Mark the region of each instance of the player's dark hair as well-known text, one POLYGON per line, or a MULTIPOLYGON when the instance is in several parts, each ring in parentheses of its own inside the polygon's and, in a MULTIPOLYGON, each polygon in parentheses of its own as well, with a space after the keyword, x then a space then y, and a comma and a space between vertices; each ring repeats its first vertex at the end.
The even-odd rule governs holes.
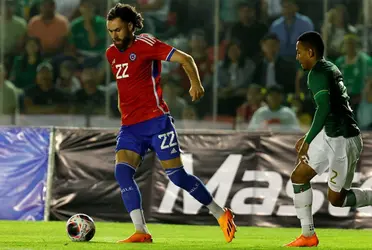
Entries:
POLYGON ((107 20, 111 21, 117 18, 119 18, 123 21, 127 22, 128 23, 132 23, 135 29, 135 30, 139 30, 143 28, 143 22, 144 20, 140 13, 138 13, 134 7, 128 4, 117 3, 114 7, 110 9, 107 16, 107 20))
POLYGON ((43 0, 39 3, 44 4, 51 4, 55 5, 55 0, 43 0))
POLYGON ((282 86, 278 85, 272 85, 274 86, 270 86, 268 89, 267 87, 267 94, 275 93, 284 94, 284 90, 282 86))
MULTIPOLYGON (((42 62, 42 58, 41 43, 40 39, 36 37, 26 37, 25 44, 26 46, 28 42, 32 41, 36 43, 38 48, 38 50, 36 53, 36 64, 38 64, 42 62)), ((23 54, 21 57, 21 70, 26 70, 27 66, 28 66, 29 56, 26 50, 24 50, 23 54)))
POLYGON ((251 1, 240 1, 242 2, 238 3, 237 7, 238 9, 245 8, 249 8, 256 9, 257 5, 258 4, 254 1, 250 2, 251 1))
POLYGON ((249 87, 247 88, 251 89, 255 89, 260 90, 262 89, 262 86, 258 84, 254 83, 249 84, 249 87))
POLYGON ((80 0, 80 5, 86 4, 86 3, 94 5, 94 2, 93 4, 91 0, 80 0))
POLYGON ((299 41, 312 49, 314 49, 316 53, 317 59, 319 59, 323 58, 324 54, 324 43, 322 38, 320 34, 316 32, 310 31, 312 32, 306 32, 301 35, 298 39, 298 41, 299 41))
POLYGON ((276 35, 278 34, 272 33, 268 33, 261 39, 261 43, 269 40, 273 40, 279 42, 280 42, 280 40, 278 36, 276 35))
POLYGON ((282 0, 282 2, 281 0, 282 4, 285 3, 291 3, 297 5, 298 3, 298 1, 296 0, 282 0))
MULTIPOLYGON (((234 46, 237 46, 241 51, 242 46, 240 41, 236 39, 234 39, 230 41, 230 42, 227 46, 226 51, 229 51, 230 48, 234 46)), ((224 60, 222 64, 222 68, 226 69, 227 70, 230 66, 232 63, 231 59, 230 58, 228 53, 226 53, 225 56, 224 60)), ((238 60, 238 66, 240 69, 245 67, 246 61, 245 57, 241 55, 238 60)))

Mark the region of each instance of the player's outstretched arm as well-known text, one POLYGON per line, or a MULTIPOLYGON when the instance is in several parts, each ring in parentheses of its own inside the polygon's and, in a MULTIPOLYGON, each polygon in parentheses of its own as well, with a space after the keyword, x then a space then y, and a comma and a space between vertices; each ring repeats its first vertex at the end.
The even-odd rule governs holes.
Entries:
POLYGON ((176 62, 181 64, 188 77, 190 81, 191 87, 189 92, 192 98, 192 101, 195 101, 201 98, 204 94, 204 89, 201 83, 201 82, 198 70, 196 64, 194 60, 191 56, 184 52, 177 50, 176 50, 172 56, 170 60, 172 62, 176 62))
POLYGON ((179 50, 176 50, 169 61, 174 62, 180 63, 183 67, 189 78, 191 85, 201 85, 201 83, 199 73, 196 64, 194 60, 191 56, 186 53, 179 50))

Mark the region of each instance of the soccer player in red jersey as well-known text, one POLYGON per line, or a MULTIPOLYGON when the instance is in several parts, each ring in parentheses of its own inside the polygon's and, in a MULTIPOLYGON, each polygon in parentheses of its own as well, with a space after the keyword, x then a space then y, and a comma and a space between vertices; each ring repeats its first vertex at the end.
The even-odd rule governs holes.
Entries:
POLYGON ((143 18, 131 5, 117 3, 109 12, 107 16, 107 29, 114 43, 106 51, 107 59, 116 78, 118 90, 118 107, 121 113, 122 126, 117 137, 115 177, 120 186, 123 201, 135 227, 135 233, 128 238, 118 242, 122 243, 139 242, 152 242, 152 237, 147 228, 144 218, 141 202, 141 195, 134 179, 134 175, 148 149, 155 151, 170 181, 187 191, 197 200, 208 208, 217 220, 223 232, 227 242, 231 242, 236 231, 233 215, 230 209, 220 207, 215 201, 200 179, 188 173, 184 170, 176 131, 167 106, 162 97, 162 91, 160 86, 161 68, 161 61, 168 61, 180 63, 190 79, 191 87, 189 92, 194 102, 204 96, 204 90, 193 58, 189 55, 170 46, 147 34, 135 35, 135 32, 143 27, 143 18))

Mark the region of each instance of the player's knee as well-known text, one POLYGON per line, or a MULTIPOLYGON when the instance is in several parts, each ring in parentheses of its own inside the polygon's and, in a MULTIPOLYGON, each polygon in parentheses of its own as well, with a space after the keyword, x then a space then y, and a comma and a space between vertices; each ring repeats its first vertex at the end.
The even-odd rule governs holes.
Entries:
POLYGON ((329 202, 334 206, 337 207, 342 207, 342 206, 344 202, 345 201, 338 198, 332 197, 328 197, 329 202))
POLYGON ((174 168, 166 169, 165 171, 169 179, 177 186, 182 187, 184 186, 184 182, 187 181, 188 174, 185 170, 184 167, 177 167, 179 168, 174 168))
POLYGON ((328 191, 328 199, 331 204, 336 207, 342 207, 344 203, 345 197, 345 196, 341 191, 340 193, 332 191, 330 188, 328 191))
POLYGON ((300 163, 294 170, 291 174, 291 179, 292 183, 309 183, 311 180, 316 174, 314 170, 307 165, 303 163, 300 163))
POLYGON ((115 167, 115 177, 116 179, 119 183, 120 184, 127 182, 133 179, 134 177, 135 172, 135 168, 126 163, 117 163, 115 167))

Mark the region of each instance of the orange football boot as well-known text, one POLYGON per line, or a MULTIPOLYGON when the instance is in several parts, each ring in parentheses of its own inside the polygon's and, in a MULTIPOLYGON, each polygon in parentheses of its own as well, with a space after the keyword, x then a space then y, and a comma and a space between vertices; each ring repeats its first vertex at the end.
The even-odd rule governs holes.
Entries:
POLYGON ((314 235, 307 237, 306 237, 302 235, 298 237, 298 238, 284 246, 287 247, 317 247, 319 243, 319 241, 317 236, 314 232, 314 235))
POLYGON ((152 238, 153 237, 149 234, 144 233, 136 232, 128 238, 127 239, 118 241, 118 243, 151 243, 153 242, 152 238))
POLYGON ((224 208, 224 213, 218 220, 218 222, 224 234, 225 239, 228 243, 232 241, 235 237, 236 227, 234 220, 234 216, 231 210, 227 208, 224 208))

